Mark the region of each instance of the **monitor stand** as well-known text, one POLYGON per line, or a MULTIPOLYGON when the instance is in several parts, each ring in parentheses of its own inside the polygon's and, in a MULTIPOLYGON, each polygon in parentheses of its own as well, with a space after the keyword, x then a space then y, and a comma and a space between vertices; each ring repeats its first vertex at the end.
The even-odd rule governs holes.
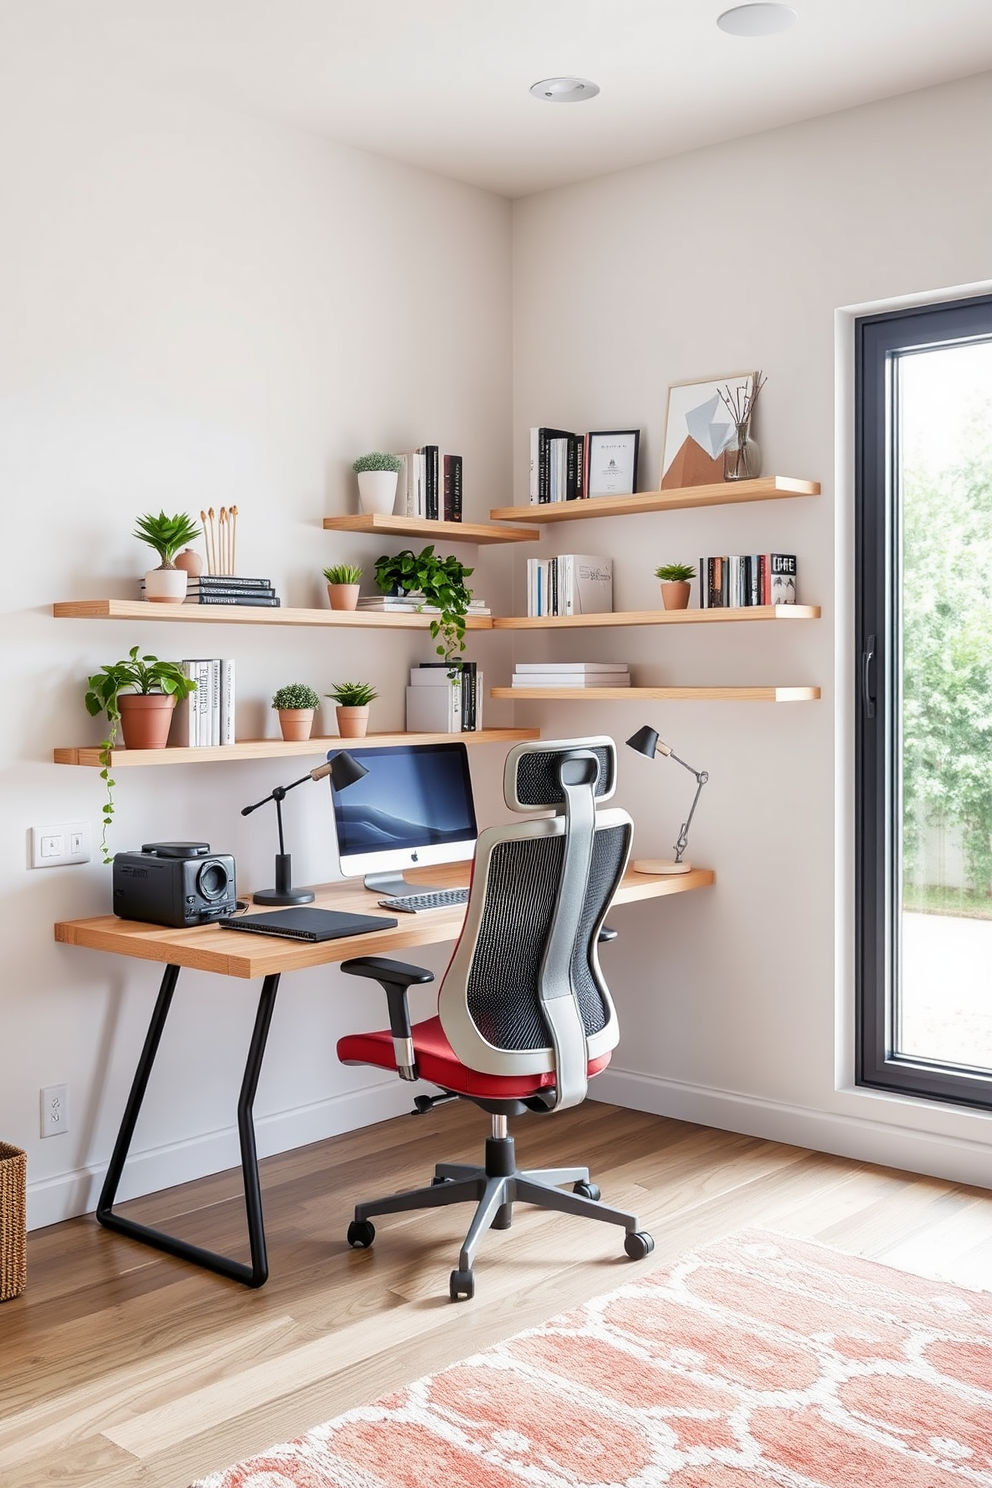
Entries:
POLYGON ((412 883, 404 878, 400 872, 382 872, 364 875, 364 887, 385 897, 401 897, 412 894, 423 893, 426 885, 412 883))

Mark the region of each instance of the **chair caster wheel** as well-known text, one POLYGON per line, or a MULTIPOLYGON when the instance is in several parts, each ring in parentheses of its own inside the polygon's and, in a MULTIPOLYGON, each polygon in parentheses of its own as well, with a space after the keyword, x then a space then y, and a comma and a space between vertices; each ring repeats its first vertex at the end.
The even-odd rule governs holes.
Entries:
POLYGON ((579 1196, 595 1202, 599 1202, 601 1198, 601 1189, 596 1185, 587 1181, 578 1181, 573 1186, 573 1193, 579 1196))
POLYGON ((626 1233, 624 1244, 624 1248, 628 1257, 634 1260, 641 1260, 653 1251, 655 1243, 651 1235, 646 1232, 635 1232, 626 1233))
POLYGON ((450 1274, 449 1291, 451 1301, 457 1301, 462 1298, 470 1299, 474 1298, 474 1274, 471 1270, 467 1271, 455 1270, 450 1274))
POLYGON ((354 1220, 349 1226, 347 1233, 347 1242, 352 1248, 365 1249, 372 1246, 375 1236, 375 1226, 368 1220, 354 1220))

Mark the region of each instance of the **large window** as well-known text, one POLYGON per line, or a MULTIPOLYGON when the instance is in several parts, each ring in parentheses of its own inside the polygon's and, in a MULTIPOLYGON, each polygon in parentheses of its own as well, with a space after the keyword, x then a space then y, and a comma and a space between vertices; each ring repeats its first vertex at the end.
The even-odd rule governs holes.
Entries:
POLYGON ((858 1081, 925 1097, 992 1108, 992 298, 983 297, 862 319, 857 324, 857 642, 860 650, 857 742, 858 1081))

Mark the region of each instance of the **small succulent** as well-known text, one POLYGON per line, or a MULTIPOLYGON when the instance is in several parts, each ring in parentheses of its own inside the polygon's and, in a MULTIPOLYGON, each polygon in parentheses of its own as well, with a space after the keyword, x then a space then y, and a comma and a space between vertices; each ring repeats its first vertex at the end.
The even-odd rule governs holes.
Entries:
POLYGON ((323 569, 323 574, 326 582, 333 585, 344 584, 356 584, 360 583, 363 571, 360 566, 348 564, 340 564, 323 569))
POLYGON ((352 469, 357 473, 372 471, 381 471, 393 473, 398 473, 402 465, 400 458, 394 454, 376 451, 357 458, 353 463, 352 469))
POLYGON ((175 555, 200 534, 200 530, 187 514, 179 513, 170 517, 162 510, 158 516, 146 514, 138 518, 133 535, 150 546, 160 557, 164 568, 173 568, 175 555))
POLYGON ((363 707, 368 705, 378 697, 378 693, 371 684, 358 682, 344 682, 334 685, 332 689, 326 696, 334 700, 337 705, 347 707, 363 707))
POLYGON ((655 577, 664 582, 686 582, 692 580, 696 575, 696 570, 694 566, 687 564, 673 563, 658 567, 655 571, 655 577))
POLYGON ((316 691, 307 684, 297 682, 282 687, 276 691, 272 699, 272 708, 277 710, 296 709, 315 709, 320 706, 320 698, 316 691))

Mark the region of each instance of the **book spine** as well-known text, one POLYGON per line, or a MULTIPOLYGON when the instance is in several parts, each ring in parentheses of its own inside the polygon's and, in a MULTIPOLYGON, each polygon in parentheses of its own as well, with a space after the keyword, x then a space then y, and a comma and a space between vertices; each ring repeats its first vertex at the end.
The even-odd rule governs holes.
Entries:
POLYGON ((770 589, 770 604, 794 604, 797 600, 797 562, 795 554, 771 553, 769 557, 770 589))
POLYGON ((218 746, 221 741, 220 717, 221 713, 221 672, 222 664, 220 658, 211 659, 210 665, 211 673, 210 696, 210 746, 218 746))
POLYGON ((197 687, 193 696, 196 702, 195 743, 197 747, 209 746, 210 742, 211 677, 212 669, 210 660, 197 660, 193 663, 196 669, 195 676, 197 687))
POLYGON ((462 457, 457 455, 445 455, 443 460, 444 504, 443 508, 445 521, 462 522, 462 457))
POLYGON ((235 659, 221 659, 220 694, 220 737, 219 742, 223 745, 235 744, 235 680, 236 674, 235 659))
MULTIPOLYGON (((196 743, 196 691, 179 700, 174 708, 170 727, 169 742, 170 746, 193 747, 196 743)), ((196 681, 195 671, 196 663, 190 660, 182 660, 179 664, 183 677, 196 681)))
POLYGON ((708 567, 710 560, 706 557, 701 557, 698 566, 699 604, 700 609, 705 609, 709 607, 709 571, 708 567))
POLYGON ((566 466, 565 497, 566 501, 575 501, 578 496, 578 437, 573 434, 569 434, 566 445, 566 466))
POLYGON ((213 605, 237 605, 271 607, 278 607, 282 604, 280 598, 274 595, 246 594, 240 595, 206 594, 188 597, 183 603, 190 604, 213 605))
POLYGON ((255 578, 232 575, 208 575, 204 574, 196 577, 188 587, 195 588, 209 589, 218 587, 226 589, 231 588, 246 588, 271 591, 273 587, 272 582, 265 578, 255 578))
POLYGON ((437 446, 429 445, 423 447, 425 466, 425 508, 424 515, 426 519, 435 520, 439 519, 439 451, 437 446))
POLYGON ((542 427, 538 429, 538 500, 541 505, 550 501, 549 459, 549 443, 548 430, 542 427))

